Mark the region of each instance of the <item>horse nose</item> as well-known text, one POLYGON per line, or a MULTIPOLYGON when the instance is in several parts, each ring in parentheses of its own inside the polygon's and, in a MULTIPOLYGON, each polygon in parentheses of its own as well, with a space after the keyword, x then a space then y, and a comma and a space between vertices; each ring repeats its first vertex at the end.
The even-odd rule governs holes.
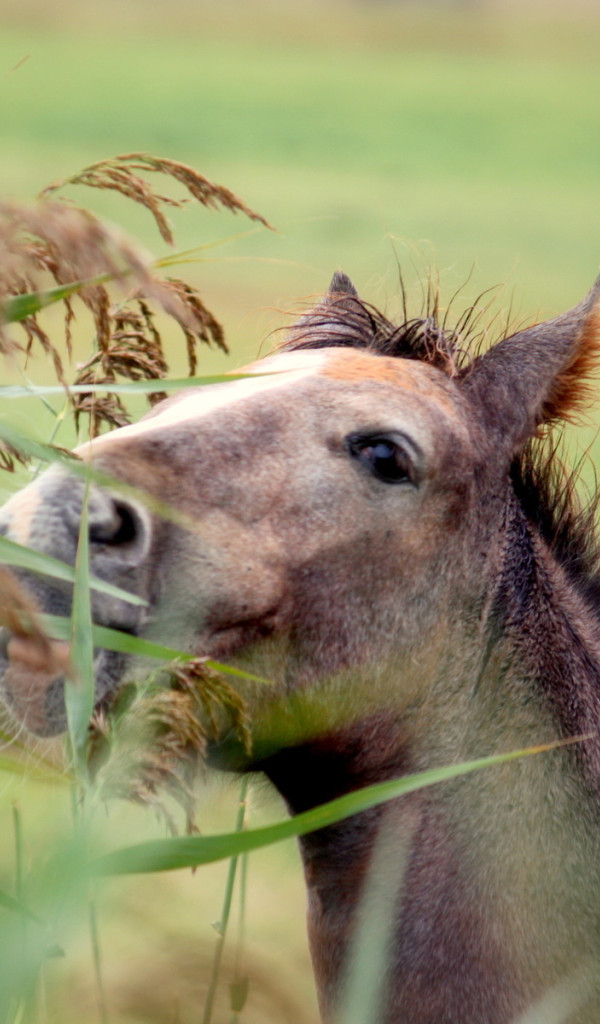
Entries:
POLYGON ((83 504, 87 503, 87 517, 90 552, 90 558, 95 570, 104 567, 111 577, 122 569, 128 571, 144 562, 150 548, 152 528, 151 516, 142 500, 116 490, 101 487, 92 482, 87 493, 83 480, 65 471, 64 467, 53 467, 11 499, 0 511, 0 532, 12 540, 70 564, 74 563, 80 534, 83 504))
MULTIPOLYGON (((149 514, 143 504, 131 498, 113 494, 93 488, 89 492, 87 513, 91 560, 100 561, 110 560, 122 566, 131 567, 140 564, 145 558, 149 550, 151 526, 149 514)), ((82 510, 67 506, 65 513, 68 527, 73 535, 79 535, 82 510)))

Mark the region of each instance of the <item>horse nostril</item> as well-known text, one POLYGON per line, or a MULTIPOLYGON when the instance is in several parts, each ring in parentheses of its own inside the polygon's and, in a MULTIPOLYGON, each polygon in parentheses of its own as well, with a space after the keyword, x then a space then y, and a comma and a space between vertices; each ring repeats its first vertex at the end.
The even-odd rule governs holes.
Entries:
POLYGON ((131 543, 135 539, 137 531, 136 519, 132 511, 123 502, 114 501, 111 508, 103 509, 104 515, 95 517, 94 511, 90 510, 89 521, 89 536, 90 542, 100 544, 109 544, 115 546, 131 543))
POLYGON ((112 540, 113 545, 118 545, 129 544, 135 540, 139 532, 138 528, 139 522, 132 510, 125 505, 117 502, 116 505, 116 513, 119 518, 119 524, 118 529, 112 540))
POLYGON ((95 500, 90 501, 88 516, 89 537, 90 543, 107 554, 118 555, 120 560, 132 563, 141 561, 146 555, 149 543, 150 523, 147 511, 136 503, 102 493, 94 496, 95 500))

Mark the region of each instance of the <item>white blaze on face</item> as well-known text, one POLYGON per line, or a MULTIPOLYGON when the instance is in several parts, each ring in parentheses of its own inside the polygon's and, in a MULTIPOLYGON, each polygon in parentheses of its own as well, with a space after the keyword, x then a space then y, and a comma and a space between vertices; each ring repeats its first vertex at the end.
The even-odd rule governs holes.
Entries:
POLYGON ((32 524, 42 501, 39 487, 31 484, 14 494, 5 504, 2 510, 1 520, 9 527, 9 535, 11 540, 22 545, 28 545, 32 524))
MULTIPOLYGON (((91 443, 95 452, 105 441, 113 445, 116 441, 133 439, 151 432, 180 424, 189 424, 214 412, 260 394, 280 389, 309 376, 317 374, 325 362, 331 355, 328 350, 302 350, 278 354, 241 368, 237 373, 250 375, 234 381, 190 389, 189 395, 184 392, 163 408, 151 413, 134 425, 120 428, 97 438, 91 443)), ((75 449, 79 453, 88 451, 90 442, 75 449)))

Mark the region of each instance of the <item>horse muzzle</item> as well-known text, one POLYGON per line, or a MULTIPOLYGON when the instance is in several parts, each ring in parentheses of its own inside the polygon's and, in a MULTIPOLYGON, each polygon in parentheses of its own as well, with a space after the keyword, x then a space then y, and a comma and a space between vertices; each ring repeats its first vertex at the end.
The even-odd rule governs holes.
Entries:
MULTIPOLYGON (((29 730, 39 735, 55 735, 66 728, 64 691, 65 677, 71 676, 68 643, 45 640, 42 631, 19 628, 19 600, 11 602, 10 593, 6 601, 8 615, 0 635, 0 692, 14 715, 29 730)), ((86 489, 84 482, 61 467, 54 467, 13 497, 0 512, 0 534, 15 542, 73 566, 76 558, 86 489)), ((90 575, 138 596, 145 597, 147 571, 145 565, 152 534, 151 516, 139 501, 100 489, 92 484, 87 495, 87 513, 90 556, 90 575)), ((71 615, 73 583, 16 568, 17 587, 31 611, 31 621, 35 623, 35 611, 66 617, 71 615)), ((147 614, 146 608, 93 588, 90 592, 93 622, 137 634, 147 614)), ((123 655, 101 650, 95 652, 96 700, 100 703, 120 681, 127 658, 123 655)))

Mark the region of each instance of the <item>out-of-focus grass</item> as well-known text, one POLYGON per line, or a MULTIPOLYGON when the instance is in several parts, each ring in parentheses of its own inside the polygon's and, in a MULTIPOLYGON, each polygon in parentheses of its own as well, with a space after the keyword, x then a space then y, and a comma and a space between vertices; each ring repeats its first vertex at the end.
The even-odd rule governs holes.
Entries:
MULTIPOLYGON (((517 285, 522 308, 559 308, 576 299, 599 265, 597 193, 600 143, 596 49, 600 23, 564 19, 555 24, 529 16, 473 10, 456 15, 435 5, 419 14, 397 5, 308 5, 303 18, 293 6, 281 5, 291 20, 266 5, 224 4, 223 9, 175 2, 158 23, 138 8, 140 26, 110 22, 107 12, 54 15, 49 29, 9 25, 0 33, 0 183, 4 190, 31 193, 55 176, 119 150, 146 149, 188 160, 240 192, 282 230, 282 237, 253 236, 213 255, 234 255, 235 262, 199 268, 215 307, 225 309, 232 338, 250 355, 269 320, 255 311, 323 288, 332 269, 343 263, 372 301, 386 302, 398 290, 393 235, 403 263, 410 263, 414 247, 423 244, 428 258, 440 268, 450 291, 476 265, 469 294, 502 280, 517 285), (8 70, 29 53, 29 59, 10 75, 8 70), (245 257, 291 262, 264 264, 245 257)), ((181 247, 245 227, 233 219, 185 213, 177 239, 181 247)), ((118 220, 120 200, 107 197, 99 205, 118 220)), ((142 213, 130 226, 135 234, 146 232, 142 213)))
MULTIPOLYGON (((171 1020, 177 1006, 181 1023, 199 1019, 207 990, 216 936, 212 924, 219 919, 228 865, 225 861, 200 870, 175 872, 158 881, 156 876, 109 880, 95 890, 103 977, 110 1021, 121 1024, 137 1021, 152 1024, 171 1020)), ((43 919, 53 922, 46 934, 33 924, 29 928, 30 946, 44 942, 50 954, 43 969, 43 996, 50 1024, 94 1024, 99 1021, 84 882, 76 882, 81 859, 68 843, 73 834, 68 787, 2 774, 4 843, 0 869, 0 886, 10 891, 12 882, 10 814, 13 799, 20 805, 24 837, 24 893, 43 919), (64 845, 64 862, 55 857, 64 845)), ((296 851, 290 843, 280 848, 252 855, 247 911, 247 956, 244 964, 251 977, 249 1003, 243 1020, 251 1024, 313 1024, 316 1018, 308 958, 303 934, 304 902, 296 851)), ((103 846, 162 836, 164 832, 150 813, 129 805, 113 805, 109 814, 98 813, 86 840, 91 843, 95 834, 103 846)), ((200 794, 199 819, 207 832, 232 829, 238 785, 209 779, 200 794)), ((228 985, 232 977, 232 954, 237 926, 234 912, 219 985, 215 1024, 228 1022, 228 985)), ((9 913, 0 908, 0 942, 5 960, 19 933, 9 913)), ((284 812, 259 792, 252 799, 252 824, 284 812)))

